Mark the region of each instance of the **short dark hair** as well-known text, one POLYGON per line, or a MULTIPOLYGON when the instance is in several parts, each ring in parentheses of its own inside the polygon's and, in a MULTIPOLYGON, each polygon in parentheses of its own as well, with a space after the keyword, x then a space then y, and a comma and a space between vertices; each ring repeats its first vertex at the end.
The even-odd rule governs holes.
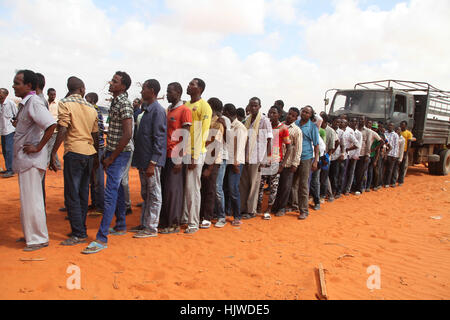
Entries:
POLYGON ((43 90, 45 86, 45 82, 46 83, 44 75, 43 75, 40 73, 36 73, 37 79, 37 88, 40 88, 38 89, 43 90))
POLYGON ((0 88, 0 91, 2 91, 7 95, 9 95, 9 91, 5 88, 0 88))
POLYGON ((92 92, 88 93, 85 97, 87 100, 90 96, 92 98, 89 100, 92 100, 93 104, 97 104, 98 100, 98 96, 95 92, 92 92))
POLYGON ((261 101, 258 97, 254 97, 249 100, 251 101, 258 101, 258 102, 261 107, 261 101))
POLYGON ((16 74, 16 75, 23 74, 23 83, 26 84, 31 84, 31 88, 32 90, 36 90, 37 84, 38 79, 37 78, 36 73, 30 70, 19 70, 16 74))
POLYGON ((281 114, 281 108, 279 106, 275 105, 273 106, 268 110, 270 111, 272 109, 276 109, 278 114, 281 114))
POLYGON ((202 93, 203 93, 206 87, 206 85, 204 81, 202 79, 198 78, 194 78, 193 80, 196 80, 198 85, 202 91, 202 93))
POLYGON ((126 72, 118 71, 114 74, 121 77, 121 82, 124 86, 125 84, 125 92, 126 90, 127 92, 131 85, 131 81, 132 82, 130 77, 126 72))
POLYGON ((281 100, 276 100, 274 104, 281 107, 282 108, 284 108, 284 102, 281 100))
POLYGON ((217 98, 213 97, 208 100, 208 104, 211 106, 212 110, 217 112, 221 113, 223 109, 223 104, 221 100, 217 98))
POLYGON ((236 108, 233 104, 229 103, 228 103, 224 105, 223 109, 224 113, 226 111, 229 115, 234 117, 239 115, 238 112, 240 110, 244 112, 244 117, 245 115, 245 110, 241 109, 243 108, 236 109, 236 108))
POLYGON ((322 117, 323 121, 328 123, 329 119, 329 117, 326 113, 322 113, 320 116, 322 117))
POLYGON ((289 112, 292 111, 297 113, 297 117, 300 116, 300 110, 298 108, 294 107, 293 107, 289 109, 289 112))
POLYGON ((236 115, 239 117, 245 118, 246 117, 246 113, 244 109, 245 108, 238 108, 236 111, 236 115))
POLYGON ((179 93, 181 97, 182 93, 183 95, 183 90, 181 84, 177 82, 173 82, 169 84, 168 87, 170 86, 174 87, 175 91, 179 93))
POLYGON ((401 126, 403 124, 408 125, 408 122, 404 120, 405 121, 401 121, 400 124, 401 126))
POLYGON ((57 91, 53 88, 49 88, 47 91, 47 95, 48 94, 53 91, 55 92, 57 91))
POLYGON ((317 121, 316 120, 316 114, 312 106, 308 105, 303 108, 310 108, 312 112, 312 114, 310 120, 313 122, 317 121))
POLYGON ((150 89, 154 89, 153 90, 156 96, 159 94, 161 87, 160 88, 160 83, 155 79, 149 79, 151 80, 146 80, 143 85, 150 89))
POLYGON ((72 76, 68 78, 67 83, 67 87, 69 92, 72 93, 79 89, 84 87, 84 82, 80 79, 76 77, 72 76))

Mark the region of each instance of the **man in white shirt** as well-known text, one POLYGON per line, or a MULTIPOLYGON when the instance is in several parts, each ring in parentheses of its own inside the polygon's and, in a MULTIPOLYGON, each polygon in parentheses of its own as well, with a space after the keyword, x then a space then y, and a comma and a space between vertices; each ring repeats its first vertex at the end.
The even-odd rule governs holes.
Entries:
POLYGON ((341 147, 343 144, 343 153, 341 156, 342 161, 344 161, 344 165, 343 169, 341 173, 342 177, 342 181, 339 196, 342 192, 345 196, 349 194, 353 182, 354 174, 356 163, 359 158, 360 143, 355 132, 357 124, 357 118, 352 118, 349 122, 343 133, 341 147))
POLYGON ((15 103, 6 97, 9 95, 8 89, 2 88, 0 90, 0 128, 2 151, 5 163, 5 170, 1 172, 3 178, 8 178, 14 176, 12 165, 13 167, 13 145, 15 130, 15 128, 12 124, 13 119, 17 116, 18 111, 15 103))
POLYGON ((388 150, 387 157, 385 163, 385 177, 384 183, 386 188, 390 187, 392 178, 394 165, 398 158, 399 153, 398 142, 399 138, 398 134, 394 130, 394 125, 391 121, 388 125, 388 131, 384 133, 388 144, 388 150))
POLYGON ((397 127, 396 130, 395 130, 399 137, 398 142, 398 150, 399 150, 398 154, 399 156, 394 164, 393 173, 391 181, 391 187, 395 187, 399 177, 399 173, 400 167, 403 161, 405 154, 406 153, 402 151, 405 149, 406 140, 401 134, 402 131, 400 127, 397 127))
MULTIPOLYGON (((58 120, 58 105, 59 101, 57 100, 56 99, 56 91, 54 88, 50 88, 47 90, 48 100, 48 107, 50 112, 56 121, 58 120)), ((55 128, 55 131, 52 136, 48 143, 48 152, 49 150, 48 158, 49 163, 50 161, 51 151, 52 151, 56 138, 58 132, 55 128)), ((60 169, 61 171, 61 166, 59 158, 57 154, 56 155, 56 165, 59 171, 60 169)))

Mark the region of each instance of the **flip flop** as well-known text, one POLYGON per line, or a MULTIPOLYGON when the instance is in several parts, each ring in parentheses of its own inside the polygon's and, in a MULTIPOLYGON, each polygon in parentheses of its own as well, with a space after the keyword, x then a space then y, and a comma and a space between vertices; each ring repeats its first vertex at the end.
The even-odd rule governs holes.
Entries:
POLYGON ((81 252, 84 254, 90 254, 97 253, 102 250, 107 248, 107 245, 103 245, 95 241, 94 241, 90 243, 87 248, 86 248, 81 252))
POLYGON ((125 230, 121 231, 117 231, 113 228, 109 228, 109 234, 112 235, 119 236, 124 235, 128 232, 125 230))

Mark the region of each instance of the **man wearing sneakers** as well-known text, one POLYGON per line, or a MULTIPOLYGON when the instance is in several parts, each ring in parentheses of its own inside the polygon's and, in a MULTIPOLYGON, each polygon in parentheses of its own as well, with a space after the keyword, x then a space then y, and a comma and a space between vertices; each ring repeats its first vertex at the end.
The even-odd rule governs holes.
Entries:
POLYGON ((69 92, 67 98, 60 100, 58 108, 58 133, 51 153, 50 164, 50 169, 57 172, 58 168, 56 154, 62 142, 64 141, 64 194, 65 206, 67 210, 71 228, 70 237, 60 244, 67 246, 71 246, 86 242, 87 235, 86 226, 86 219, 88 210, 89 188, 89 183, 94 160, 98 150, 98 119, 97 112, 94 107, 83 98, 85 94, 85 87, 83 81, 75 77, 69 77, 67 84, 69 92))

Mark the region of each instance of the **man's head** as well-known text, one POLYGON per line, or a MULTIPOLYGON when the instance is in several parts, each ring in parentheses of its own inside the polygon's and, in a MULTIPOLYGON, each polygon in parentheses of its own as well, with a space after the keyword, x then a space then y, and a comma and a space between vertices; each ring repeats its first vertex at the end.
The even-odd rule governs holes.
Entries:
POLYGON ((45 83, 45 76, 40 73, 36 73, 37 81, 37 85, 36 90, 38 93, 42 93, 43 89, 44 91, 45 83))
POLYGON ((166 96, 169 103, 174 104, 178 103, 180 101, 183 91, 181 84, 177 82, 173 82, 168 85, 167 90, 166 96))
POLYGON ((348 125, 348 121, 346 119, 340 118, 339 119, 340 120, 339 124, 340 122, 339 126, 341 130, 345 130, 346 129, 348 125))
POLYGON ((387 128, 389 132, 393 132, 395 128, 395 126, 393 122, 389 122, 387 128))
POLYGON ((156 100, 161 88, 159 83, 158 81, 154 79, 149 79, 151 80, 146 80, 142 86, 141 94, 142 96, 142 100, 148 103, 151 103, 156 100))
POLYGON ((308 105, 303 108, 302 107, 301 113, 301 117, 302 121, 306 122, 310 120, 313 121, 315 115, 314 111, 312 107, 308 105))
POLYGON ((279 119, 281 111, 279 107, 277 106, 272 106, 269 111, 268 116, 271 122, 277 124, 279 121, 279 119))
POLYGON ((127 92, 131 85, 131 79, 129 75, 125 72, 119 71, 115 73, 115 74, 110 82, 109 92, 113 93, 113 95, 119 95, 123 93, 127 92))
POLYGON ((246 113, 244 109, 242 108, 238 108, 236 111, 236 115, 239 121, 243 121, 246 117, 246 113))
POLYGON ((282 100, 278 100, 274 102, 274 106, 276 106, 280 109, 278 110, 283 110, 284 106, 284 102, 282 100))
POLYGON ((205 82, 201 79, 197 78, 194 78, 189 84, 187 90, 187 94, 191 96, 192 97, 196 96, 200 97, 203 93, 206 87, 206 86, 205 82))
POLYGON ((300 111, 298 108, 292 107, 294 108, 290 108, 286 117, 285 123, 288 125, 289 125, 296 121, 300 115, 300 111))
POLYGON ((85 93, 85 87, 84 82, 80 79, 76 77, 72 76, 73 77, 69 77, 67 82, 67 86, 69 93, 69 95, 78 94, 84 97, 85 93))
POLYGON ((51 103, 54 101, 55 101, 56 97, 56 90, 53 88, 49 88, 47 91, 48 98, 48 102, 51 103))
POLYGON ((332 123, 332 127, 334 130, 338 130, 336 129, 340 128, 341 122, 342 120, 341 119, 337 117, 337 118, 334 119, 332 123))
POLYGON ((396 133, 400 136, 402 131, 401 127, 396 127, 395 130, 396 133))
POLYGON ((208 100, 208 104, 209 104, 213 112, 213 114, 220 115, 222 114, 223 109, 223 105, 222 101, 217 98, 213 97, 208 100))
POLYGON ((4 88, 0 88, 0 102, 2 103, 4 102, 6 98, 9 94, 8 90, 4 88))
POLYGON ((133 100, 133 109, 136 109, 140 107, 141 105, 141 99, 137 98, 133 100))
POLYGON ((92 92, 88 93, 85 97, 86 101, 91 104, 94 105, 96 105, 98 101, 98 95, 96 93, 92 92))
POLYGON ((366 123, 365 126, 370 129, 372 128, 373 122, 372 120, 368 119, 366 119, 366 123))
POLYGON ((381 122, 379 122, 378 125, 378 132, 380 133, 384 133, 385 129, 384 124, 381 122))
POLYGON ((364 116, 359 116, 358 119, 358 128, 362 129, 363 128, 365 127, 366 121, 366 117, 364 116))
POLYGON ((234 120, 237 116, 237 112, 236 108, 233 104, 229 103, 227 104, 225 104, 223 108, 223 115, 229 118, 231 120, 229 121, 234 121, 234 120))
POLYGON ((400 124, 401 131, 406 131, 407 129, 408 124, 407 121, 402 121, 400 124))
POLYGON ((35 91, 37 86, 37 78, 36 73, 30 70, 21 70, 16 73, 16 74, 13 81, 13 88, 17 97, 24 98, 32 91, 35 91))
POLYGON ((323 120, 321 126, 322 129, 326 129, 326 128, 328 125, 329 119, 328 115, 324 112, 321 112, 320 115, 321 116, 323 120))
POLYGON ((249 100, 248 108, 249 114, 255 117, 256 117, 261 107, 261 101, 259 98, 255 97, 254 97, 249 100))
POLYGON ((352 117, 349 122, 348 124, 350 128, 353 128, 351 129, 355 130, 358 124, 358 119, 354 117, 352 117))

